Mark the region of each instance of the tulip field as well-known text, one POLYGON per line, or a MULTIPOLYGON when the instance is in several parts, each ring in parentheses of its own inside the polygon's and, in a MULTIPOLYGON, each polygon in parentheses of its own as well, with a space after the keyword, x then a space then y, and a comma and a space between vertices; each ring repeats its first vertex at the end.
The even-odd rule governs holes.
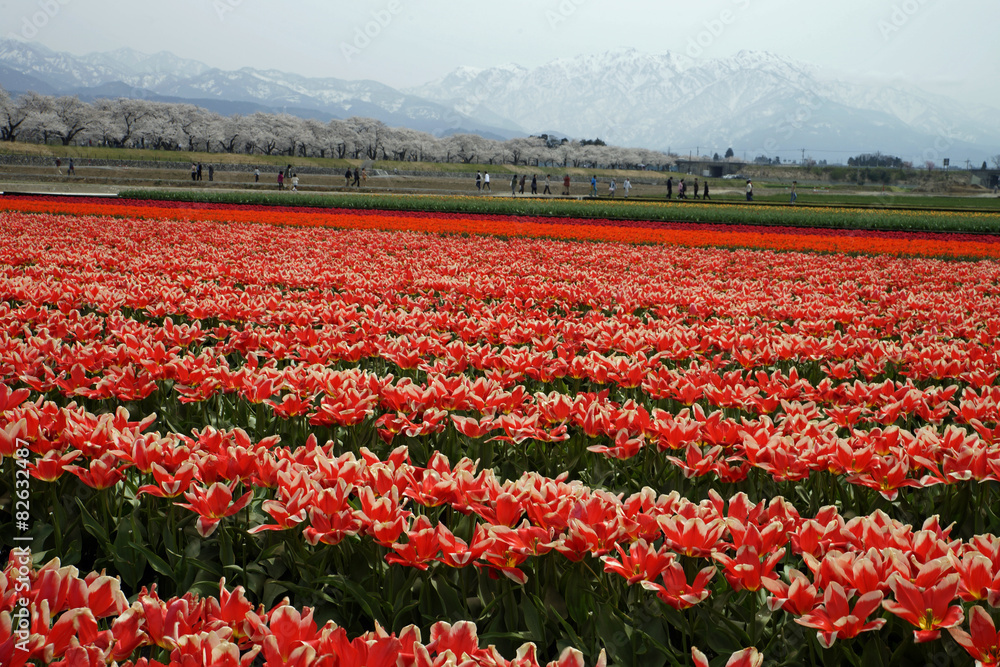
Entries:
POLYGON ((438 213, 3 196, 0 210, 0 665, 235 667, 712 665, 998 665, 1000 656, 1000 236, 438 213))

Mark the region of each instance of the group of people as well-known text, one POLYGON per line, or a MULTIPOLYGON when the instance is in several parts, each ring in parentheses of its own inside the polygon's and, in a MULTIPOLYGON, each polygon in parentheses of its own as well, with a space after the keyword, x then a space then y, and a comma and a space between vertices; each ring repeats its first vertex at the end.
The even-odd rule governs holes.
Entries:
MULTIPOLYGON (((192 181, 203 181, 203 166, 200 162, 196 163, 192 162, 190 172, 192 181)), ((214 181, 214 165, 209 165, 207 169, 208 173, 208 181, 214 181)))
MULTIPOLYGON (((676 183, 677 199, 711 200, 708 178, 701 182, 695 177, 689 194, 688 184, 686 178, 680 178, 676 183)), ((512 197, 524 193, 530 186, 530 194, 538 195, 538 175, 532 175, 529 183, 527 174, 513 174, 510 183, 512 197)), ((477 192, 492 191, 489 172, 477 171, 475 180, 477 192)), ((589 196, 599 197, 597 175, 591 175, 589 196)), ((671 175, 666 182, 667 191, 666 199, 674 199, 675 180, 671 175)), ((612 177, 608 184, 608 197, 614 198, 618 190, 618 181, 612 177)), ((571 177, 567 173, 563 179, 563 196, 570 196, 571 177)), ((627 176, 621 184, 624 196, 628 198, 633 186, 627 176)), ((747 179, 745 191, 747 201, 753 201, 753 184, 751 179, 747 179)), ((552 194, 550 176, 546 174, 543 181, 544 187, 542 194, 552 194)), ((791 203, 797 200, 796 188, 797 182, 793 181, 791 188, 791 203)), ((352 172, 349 168, 346 173, 347 185, 351 185, 352 172)), ((356 168, 353 173, 354 185, 358 185, 358 172, 356 168)))
MULTIPOLYGON (((292 171, 292 165, 289 165, 278 172, 278 190, 285 190, 285 181, 290 181, 292 185, 292 192, 299 192, 299 175, 292 171)), ((256 183, 260 178, 260 170, 255 168, 253 172, 254 182, 256 183)))
MULTIPOLYGON (((290 164, 283 170, 279 170, 277 177, 278 190, 284 190, 286 182, 291 181, 291 191, 298 191, 299 178, 290 164)), ((348 167, 344 174, 346 187, 360 187, 367 182, 367 170, 348 167)), ((526 174, 513 174, 510 183, 512 196, 524 194, 528 183, 526 174)), ((707 179, 700 185, 697 176, 693 184, 693 199, 710 200, 709 183, 707 179)), ((490 172, 476 171, 476 188, 478 192, 492 191, 490 172)), ((201 181, 203 172, 202 163, 191 163, 191 181, 201 181)), ((685 179, 681 178, 677 184, 677 199, 688 199, 688 187, 685 179)), ((751 179, 746 179, 745 193, 747 202, 753 202, 753 184, 751 179)), ((597 176, 593 175, 590 180, 590 196, 599 197, 597 176)), ((570 196, 571 177, 567 173, 563 179, 563 196, 570 196)), ((667 189, 666 198, 672 200, 674 191, 674 180, 671 175, 666 182, 667 189)), ((633 186, 627 176, 622 183, 623 196, 627 199, 633 186)), ((611 178, 608 187, 609 197, 614 198, 618 188, 617 179, 611 178)), ((530 181, 530 194, 538 195, 538 176, 533 174, 530 181)), ((790 202, 794 204, 797 200, 797 181, 793 181, 790 190, 790 202)), ((543 194, 552 194, 550 176, 545 174, 543 194)), ((75 175, 74 159, 69 157, 67 175, 75 175)), ((62 175, 62 162, 60 158, 55 158, 55 167, 58 174, 62 175)), ((208 181, 214 181, 214 165, 208 165, 208 181)), ((260 168, 254 168, 254 183, 260 182, 260 168)))
MULTIPOLYGON (((74 159, 70 157, 68 161, 67 175, 74 175, 76 174, 75 170, 74 159)), ((62 162, 60 158, 55 158, 55 167, 58 175, 62 175, 62 162)))
MULTIPOLYGON (((700 187, 698 178, 696 177, 692 188, 693 192, 693 199, 697 199, 710 200, 710 196, 709 183, 707 179, 704 182, 702 187, 700 187)), ((677 199, 688 199, 688 187, 685 179, 681 178, 677 185, 677 199)), ((667 179, 667 199, 672 199, 674 186, 673 178, 672 176, 667 179)))
MULTIPOLYGON (((539 194, 539 184, 537 174, 533 174, 529 183, 527 174, 513 174, 510 183, 512 197, 525 193, 525 188, 530 188, 530 194, 535 195, 539 194)), ((492 191, 489 172, 476 171, 476 186, 477 192, 492 191)), ((551 176, 546 174, 542 183, 543 187, 541 194, 546 195, 553 194, 551 176)), ((567 173, 563 178, 563 188, 562 195, 570 196, 571 178, 567 173)), ((625 197, 627 198, 633 186, 626 176, 622 185, 625 197)), ((609 196, 613 198, 617 191, 618 186, 616 181, 613 177, 609 184, 609 196)), ((598 196, 597 189, 597 179, 594 175, 591 180, 591 196, 598 196)))
POLYGON ((351 187, 352 185, 359 188, 367 183, 367 173, 365 167, 360 170, 356 167, 352 171, 349 166, 345 172, 345 187, 351 187))
MULTIPOLYGON (((527 174, 522 174, 519 179, 518 174, 513 174, 511 181, 511 189, 512 195, 520 194, 524 194, 527 181, 527 174)), ((538 194, 538 182, 537 175, 532 175, 530 183, 530 192, 533 196, 538 194)), ((550 177, 547 173, 544 178, 544 189, 542 194, 552 194, 550 177)))
MULTIPOLYGON (((609 183, 609 197, 614 199, 617 189, 617 184, 616 179, 612 178, 609 183)), ((630 180, 626 177, 623 182, 624 197, 627 198, 632 187, 630 180)), ((597 196, 596 191, 596 177, 592 177, 592 192, 594 196, 597 196)))

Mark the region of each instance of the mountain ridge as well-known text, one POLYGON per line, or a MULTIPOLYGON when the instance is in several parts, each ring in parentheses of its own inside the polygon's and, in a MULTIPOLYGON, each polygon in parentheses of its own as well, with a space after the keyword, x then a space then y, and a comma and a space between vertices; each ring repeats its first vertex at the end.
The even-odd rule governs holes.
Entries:
POLYGON ((650 54, 631 49, 617 49, 600 54, 558 59, 533 68, 508 65, 492 68, 459 68, 433 81, 405 90, 474 116, 488 110, 535 133, 543 127, 559 126, 571 136, 598 136, 619 146, 640 144, 653 149, 710 147, 710 152, 736 146, 753 153, 787 158, 805 147, 829 152, 890 152, 922 164, 925 158, 937 160, 950 150, 982 159, 1000 146, 1000 134, 989 120, 1000 114, 996 109, 959 104, 910 87, 860 85, 825 77, 816 67, 764 51, 741 51, 728 58, 696 61, 676 53, 650 54))
POLYGON ((441 136, 458 132, 474 132, 490 138, 506 139, 525 134, 519 129, 497 127, 457 113, 451 108, 412 96, 375 81, 347 81, 331 77, 312 78, 276 70, 260 70, 248 67, 237 70, 223 70, 164 51, 150 55, 129 48, 77 56, 52 50, 37 44, 2 38, 0 45, 0 85, 16 92, 26 92, 24 85, 41 84, 28 89, 55 95, 73 94, 89 99, 88 91, 119 83, 131 89, 131 97, 155 100, 214 101, 210 109, 238 103, 273 112, 294 111, 299 115, 325 119, 358 116, 372 117, 391 125, 407 127, 441 136))
POLYGON ((697 61, 670 50, 657 55, 627 48, 562 58, 534 67, 509 64, 486 68, 460 67, 442 77, 415 87, 397 89, 376 81, 304 76, 273 69, 224 70, 165 51, 149 55, 130 48, 75 56, 32 43, 0 39, 0 85, 21 93, 28 86, 45 94, 73 94, 92 99, 101 90, 125 91, 140 98, 198 103, 223 114, 228 109, 283 111, 324 120, 361 115, 441 136, 465 132, 501 140, 560 128, 560 135, 578 139, 599 137, 616 145, 712 154, 731 148, 750 154, 790 158, 802 155, 836 160, 839 154, 882 151, 917 163, 944 158, 981 160, 1000 151, 1000 130, 993 129, 999 111, 938 97, 912 87, 852 83, 824 77, 816 67, 765 51, 741 51, 727 58, 697 61))

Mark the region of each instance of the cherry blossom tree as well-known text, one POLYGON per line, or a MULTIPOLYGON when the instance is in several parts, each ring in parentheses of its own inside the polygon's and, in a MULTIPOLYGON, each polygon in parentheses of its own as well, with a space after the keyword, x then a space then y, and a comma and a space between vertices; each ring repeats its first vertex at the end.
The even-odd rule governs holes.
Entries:
POLYGON ((21 127, 30 115, 30 110, 23 96, 15 100, 2 88, 0 88, 0 140, 12 142, 16 140, 21 127))

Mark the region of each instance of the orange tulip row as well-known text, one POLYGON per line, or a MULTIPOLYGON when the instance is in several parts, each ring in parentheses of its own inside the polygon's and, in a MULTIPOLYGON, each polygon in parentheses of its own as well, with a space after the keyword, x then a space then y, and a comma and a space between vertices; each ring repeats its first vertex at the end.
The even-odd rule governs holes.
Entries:
POLYGON ((173 203, 141 200, 112 200, 86 201, 57 198, 41 199, 7 197, 0 199, 0 209, 29 212, 136 217, 227 222, 246 222, 288 226, 394 230, 454 234, 481 234, 629 243, 672 244, 697 247, 762 248, 778 250, 969 258, 1000 258, 1000 244, 992 237, 957 240, 946 235, 891 233, 839 232, 827 230, 793 230, 773 227, 755 228, 750 226, 723 228, 717 225, 667 225, 652 223, 593 220, 554 221, 541 218, 512 218, 507 216, 388 212, 380 212, 376 215, 344 210, 296 210, 293 215, 278 207, 173 203))

